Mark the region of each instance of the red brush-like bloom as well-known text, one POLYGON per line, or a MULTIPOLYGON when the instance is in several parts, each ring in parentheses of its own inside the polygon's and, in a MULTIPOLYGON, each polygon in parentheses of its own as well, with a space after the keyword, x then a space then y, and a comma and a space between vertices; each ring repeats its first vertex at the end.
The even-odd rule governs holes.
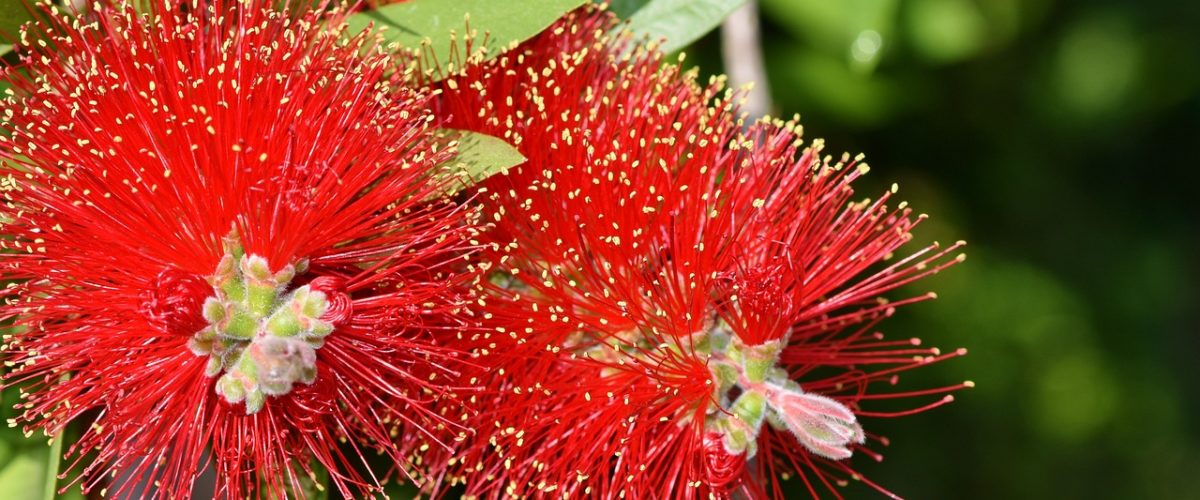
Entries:
POLYGON ((531 160, 483 184, 480 190, 498 229, 485 236, 498 251, 484 309, 503 369, 476 375, 494 390, 479 400, 478 435, 465 437, 452 482, 465 482, 469 493, 492 497, 541 493, 640 498, 730 496, 782 496, 779 479, 797 475, 814 495, 855 474, 846 460, 856 453, 878 458, 860 418, 890 415, 870 408, 873 399, 934 396, 920 411, 951 400, 947 393, 970 383, 911 393, 884 393, 902 371, 961 354, 916 347, 917 340, 889 341, 872 329, 897 306, 930 298, 925 295, 888 303, 883 294, 954 264, 957 244, 944 249, 935 244, 900 259, 892 258, 921 219, 888 192, 873 200, 854 200, 851 183, 868 169, 858 159, 821 157, 821 142, 802 148, 798 129, 792 122, 762 122, 743 133, 732 98, 717 79, 703 87, 655 54, 607 36, 613 24, 605 14, 578 13, 499 59, 476 65, 442 85, 441 111, 453 126, 509 138, 531 160))
POLYGON ((471 249, 475 215, 447 203, 434 202, 443 186, 428 173, 449 156, 433 134, 426 96, 393 85, 389 59, 361 36, 350 40, 329 28, 340 24, 341 14, 274 11, 266 3, 219 0, 201 3, 158 0, 150 15, 104 1, 80 23, 50 8, 27 30, 23 67, 5 74, 15 93, 3 101, 3 239, 0 272, 10 282, 0 315, 15 325, 7 339, 8 385, 27 391, 16 423, 53 434, 75 419, 92 422, 67 455, 85 490, 104 486, 109 472, 125 478, 108 492, 123 497, 150 483, 159 497, 187 497, 202 470, 215 467, 218 496, 237 498, 300 496, 318 465, 331 471, 331 484, 348 497, 378 488, 374 476, 363 477, 364 455, 380 453, 406 468, 409 440, 392 443, 396 431, 419 434, 450 423, 452 410, 430 406, 446 390, 437 379, 460 356, 442 341, 454 321, 442 315, 460 308, 457 289, 468 277, 449 264, 471 249))

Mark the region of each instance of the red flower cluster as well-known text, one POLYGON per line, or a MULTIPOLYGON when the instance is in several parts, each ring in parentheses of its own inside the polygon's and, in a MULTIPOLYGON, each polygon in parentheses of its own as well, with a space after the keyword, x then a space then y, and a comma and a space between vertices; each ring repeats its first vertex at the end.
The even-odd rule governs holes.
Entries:
POLYGON ((317 464, 330 471, 330 483, 348 497, 372 490, 379 484, 360 473, 363 456, 381 453, 408 471, 408 441, 392 439, 400 431, 414 436, 448 424, 457 415, 431 405, 446 388, 435 380, 460 357, 441 340, 458 332, 450 314, 461 307, 460 289, 471 276, 450 265, 471 252, 474 214, 450 203, 426 203, 444 187, 428 173, 451 156, 434 136, 427 97, 388 81, 394 63, 363 36, 349 40, 328 28, 341 22, 314 10, 280 12, 255 2, 162 0, 150 15, 105 2, 80 22, 47 6, 41 22, 28 26, 22 66, 5 74, 15 92, 0 104, 4 117, 0 154, 4 158, 0 272, 11 281, 0 314, 14 323, 7 340, 8 384, 27 393, 15 423, 54 434, 76 419, 93 422, 68 454, 86 492, 121 472, 109 494, 132 495, 151 483, 160 497, 189 496, 200 471, 215 466, 218 494, 229 498, 276 497, 310 488, 317 464))
POLYGON ((91 424, 67 454, 84 490, 108 485, 114 493, 188 497, 204 469, 215 468, 219 497, 301 496, 320 485, 320 470, 343 496, 373 494, 380 486, 365 457, 371 450, 437 497, 462 483, 467 495, 631 498, 782 497, 781 480, 795 475, 815 497, 856 474, 846 460, 858 454, 880 459, 867 417, 901 416, 944 404, 963 385, 889 393, 901 372, 964 353, 920 347, 917 339, 887 340, 874 328, 898 306, 928 299, 931 293, 888 302, 884 295, 960 261, 959 246, 931 245, 898 257, 922 217, 893 199, 895 189, 873 198, 857 199, 850 185, 869 169, 859 158, 824 156, 822 142, 804 145, 795 121, 763 121, 747 126, 720 78, 704 84, 627 37, 610 35, 619 25, 599 8, 585 7, 495 60, 475 61, 429 90, 365 36, 340 33, 345 11, 282 10, 251 0, 153 0, 150 14, 106 0, 82 22, 48 8, 21 47, 24 65, 5 74, 14 94, 2 101, 0 275, 10 281, 0 317, 8 321, 6 386, 26 391, 15 424, 52 434, 77 421, 91 424), (530 159, 475 186, 457 204, 445 198, 447 179, 434 172, 454 156, 437 125, 501 136, 530 159), (872 408, 872 400, 928 396, 910 410, 888 413, 872 408))
MULTIPOLYGON (((614 24, 608 15, 582 12, 498 59, 477 65, 442 84, 441 111, 453 127, 481 131, 508 139, 531 160, 479 187, 487 215, 498 227, 483 237, 493 246, 494 274, 484 288, 486 321, 505 356, 503 369, 475 375, 492 389, 481 402, 452 477, 475 495, 635 497, 781 496, 778 479, 796 474, 814 495, 854 472, 844 460, 857 453, 879 458, 859 418, 889 415, 869 409, 869 400, 949 393, 970 383, 911 393, 876 393, 878 387, 897 383, 897 373, 963 353, 917 347, 918 340, 885 340, 873 327, 900 305, 928 299, 928 294, 888 303, 883 294, 954 264, 960 243, 943 249, 935 244, 902 258, 893 257, 922 218, 887 192, 874 199, 855 199, 851 183, 868 169, 858 158, 823 156, 820 141, 804 148, 795 122, 763 121, 744 130, 734 99, 718 79, 703 86, 652 51, 633 47, 627 38, 609 38, 614 24)), ((946 395, 904 414, 950 402, 946 395)))

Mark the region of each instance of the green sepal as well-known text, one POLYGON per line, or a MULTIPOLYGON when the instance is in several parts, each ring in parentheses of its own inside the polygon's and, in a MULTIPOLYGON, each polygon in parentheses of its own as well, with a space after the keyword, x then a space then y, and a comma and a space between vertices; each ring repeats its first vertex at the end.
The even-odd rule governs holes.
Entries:
POLYGON ((751 383, 762 383, 767 380, 769 372, 774 369, 778 361, 779 355, 783 348, 783 341, 769 341, 762 344, 750 346, 743 343, 738 339, 734 339, 733 345, 730 349, 730 357, 743 367, 743 373, 751 383))
POLYGON ((234 262, 238 262, 244 254, 244 250, 236 226, 231 231, 231 232, 222 238, 222 245, 224 253, 228 256, 232 258, 234 262))
POLYGON ((255 315, 260 317, 268 315, 274 307, 278 299, 277 287, 273 284, 266 284, 259 282, 247 281, 248 299, 247 301, 250 311, 255 315))
POLYGON ((282 307, 271 316, 266 325, 266 329, 271 335, 279 337, 292 337, 301 333, 301 325, 295 313, 286 307, 282 307))
POLYGON ((203 317, 211 324, 216 324, 221 322, 225 319, 226 313, 224 304, 220 300, 215 297, 208 297, 203 306, 203 317))
POLYGON ((240 260, 239 268, 243 278, 249 281, 255 281, 265 283, 274 281, 274 277, 270 270, 270 266, 264 257, 257 255, 244 255, 240 260))
POLYGON ((263 392, 255 390, 247 393, 245 399, 246 411, 246 415, 251 415, 256 413, 262 409, 265 405, 266 396, 263 392))
POLYGON ((722 363, 712 365, 709 370, 713 370, 719 383, 719 389, 723 395, 725 393, 739 382, 740 374, 737 368, 728 364, 722 363))
POLYGON ((696 333, 693 337, 695 351, 699 353, 710 354, 724 354, 729 344, 730 336, 723 329, 717 328, 712 328, 696 333))
POLYGON ((215 387, 217 393, 230 403, 237 403, 243 401, 246 396, 246 392, 242 383, 229 373, 227 373, 219 378, 215 387))
MULTIPOLYGON (((301 313, 306 317, 316 319, 321 317, 327 311, 329 304, 326 296, 323 292, 317 291, 312 291, 308 285, 296 288, 289 302, 296 304, 301 313)), ((286 304, 283 308, 291 307, 291 304, 286 304)))
POLYGON ((766 399, 761 393, 754 391, 749 391, 741 394, 733 404, 730 410, 733 414, 748 426, 754 429, 758 429, 762 424, 765 417, 767 406, 766 399))
POLYGON ((226 338, 237 339, 249 339, 254 337, 258 327, 258 320, 253 314, 239 307, 235 307, 225 323, 221 325, 220 334, 226 338))
POLYGON ((206 364, 205 376, 210 378, 220 374, 224 367, 221 357, 217 356, 210 356, 206 364))
POLYGON ((206 333, 212 331, 212 326, 206 328, 189 339, 187 344, 190 351, 197 356, 206 356, 212 354, 213 348, 214 336, 206 333))
POLYGON ((333 330, 333 324, 331 323, 319 320, 313 320, 310 326, 307 338, 323 338, 329 335, 333 330))

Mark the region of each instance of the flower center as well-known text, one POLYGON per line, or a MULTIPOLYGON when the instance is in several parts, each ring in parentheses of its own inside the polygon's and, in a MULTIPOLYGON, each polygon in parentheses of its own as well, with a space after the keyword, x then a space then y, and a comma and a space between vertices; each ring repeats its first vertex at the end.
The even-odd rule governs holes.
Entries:
MULTIPOLYGON (((635 329, 598 342, 581 332, 566 341, 566 347, 585 357, 610 362, 614 365, 623 364, 621 356, 633 356, 650 364, 655 361, 645 354, 665 347, 668 351, 683 352, 693 349, 709 369, 712 382, 716 385, 705 415, 705 453, 710 487, 728 484, 733 480, 729 474, 740 474, 742 466, 756 454, 758 439, 765 425, 791 434, 811 453, 833 460, 847 459, 852 455, 852 446, 865 443, 865 434, 855 415, 846 405, 828 397, 805 392, 780 365, 779 358, 787 343, 787 338, 748 346, 719 318, 710 327, 693 335, 690 342, 666 339, 670 345, 654 347, 659 344, 635 329)), ((691 417, 683 417, 681 423, 689 422, 691 417)))
MULTIPOLYGON (((244 402, 247 416, 262 410, 267 397, 288 394, 296 383, 313 384, 317 375, 316 352, 333 330, 335 318, 329 316, 331 297, 317 281, 288 290, 296 274, 305 272, 307 265, 303 260, 299 265, 288 264, 275 273, 264 257, 245 253, 235 235, 225 238, 225 253, 210 281, 214 293, 204 301, 203 316, 208 324, 193 335, 187 345, 196 355, 209 357, 205 375, 211 377, 220 376, 215 385, 217 394, 233 404, 244 402)), ((348 303, 348 298, 339 294, 333 299, 341 304, 348 303)), ((341 306, 335 315, 340 318, 349 313, 341 306)))
POLYGON ((810 452, 834 460, 849 458, 852 454, 851 446, 865 442, 865 435, 853 412, 843 404, 827 397, 805 392, 779 364, 779 357, 786 344, 786 339, 751 346, 745 344, 720 320, 709 331, 700 333, 695 343, 697 352, 709 354, 709 368, 717 385, 714 401, 718 403, 709 409, 705 423, 708 434, 721 436, 725 450, 732 455, 745 454, 747 460, 755 455, 757 439, 766 423, 777 430, 789 432, 810 452))

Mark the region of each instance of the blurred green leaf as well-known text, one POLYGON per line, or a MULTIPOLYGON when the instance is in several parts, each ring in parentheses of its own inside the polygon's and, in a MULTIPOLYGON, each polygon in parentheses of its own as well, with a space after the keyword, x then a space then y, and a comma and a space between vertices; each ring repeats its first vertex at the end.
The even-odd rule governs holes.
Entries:
POLYGON ((2 0, 0 3, 0 33, 8 36, 2 40, 6 42, 11 41, 8 37, 16 37, 22 24, 32 19, 32 17, 24 2, 17 0, 2 0))
POLYGON ((846 0, 833 2, 826 0, 762 0, 762 8, 767 18, 781 25, 796 36, 831 52, 844 54, 864 32, 872 31, 878 34, 885 44, 889 42, 898 12, 898 0, 846 0))
POLYGON ((309 465, 313 472, 312 476, 306 475, 302 475, 298 478, 304 498, 315 500, 325 500, 330 498, 330 491, 328 487, 329 481, 329 471, 318 461, 312 460, 309 465))
POLYGON ((0 491, 4 492, 4 497, 8 500, 43 500, 43 494, 42 481, 46 473, 46 467, 47 447, 43 446, 30 447, 15 455, 0 471, 0 491))
POLYGON ((391 500, 403 500, 416 499, 421 497, 421 492, 417 487, 409 483, 399 483, 391 482, 384 485, 384 497, 391 500))
POLYGON ((643 35, 653 39, 666 38, 665 43, 659 48, 664 52, 672 52, 685 47, 720 25, 723 19, 743 4, 746 0, 652 0, 634 13, 629 19, 628 29, 639 36, 643 35))
POLYGON ((623 19, 627 19, 653 0, 611 0, 608 6, 608 10, 623 19))
POLYGON ((1079 21, 1065 33, 1054 55, 1052 81, 1056 100, 1066 105, 1065 110, 1074 112, 1081 123, 1090 123, 1092 118, 1127 107, 1141 97, 1133 95, 1134 90, 1140 87, 1144 55, 1139 36, 1126 18, 1114 15, 1105 15, 1079 21))
POLYGON ((776 96, 777 101, 786 108, 801 109, 811 113, 833 116, 845 123, 858 127, 876 126, 883 123, 897 112, 903 102, 896 98, 901 92, 901 84, 884 75, 870 75, 848 66, 843 58, 837 55, 818 51, 807 51, 797 46, 769 48, 773 53, 785 54, 789 64, 776 67, 771 74, 773 87, 795 89, 788 94, 776 96))
POLYGON ((482 181, 493 175, 504 172, 509 168, 523 163, 526 159, 521 153, 502 139, 484 134, 461 130, 446 129, 445 133, 456 138, 458 154, 454 159, 441 167, 442 171, 437 174, 449 178, 457 178, 457 182, 451 182, 447 184, 448 194, 452 195, 459 190, 482 181))
POLYGON ((47 458, 47 465, 45 473, 44 493, 43 497, 47 500, 54 500, 57 496, 58 474, 64 438, 64 434, 61 430, 53 438, 47 458))
MULTIPOLYGON (((433 57, 437 64, 448 69, 462 62, 464 34, 470 34, 477 42, 475 46, 486 37, 486 57, 493 57, 510 47, 541 32, 566 13, 583 4, 586 0, 529 0, 516 7, 510 3, 491 0, 414 0, 409 2, 383 6, 378 9, 352 15, 347 21, 350 33, 359 33, 373 24, 386 40, 433 57), (457 53, 459 61, 450 56, 457 53)), ((446 76, 444 71, 441 75, 431 75, 436 78, 446 76)))
POLYGON ((977 2, 969 0, 915 0, 906 4, 908 36, 914 48, 925 58, 939 62, 951 62, 966 59, 977 54, 988 43, 989 27, 988 22, 977 2))
POLYGON ((18 36, 20 27, 26 22, 32 19, 32 15, 24 3, 18 0, 0 0, 0 55, 7 54, 12 48, 10 42, 14 41, 18 36))

